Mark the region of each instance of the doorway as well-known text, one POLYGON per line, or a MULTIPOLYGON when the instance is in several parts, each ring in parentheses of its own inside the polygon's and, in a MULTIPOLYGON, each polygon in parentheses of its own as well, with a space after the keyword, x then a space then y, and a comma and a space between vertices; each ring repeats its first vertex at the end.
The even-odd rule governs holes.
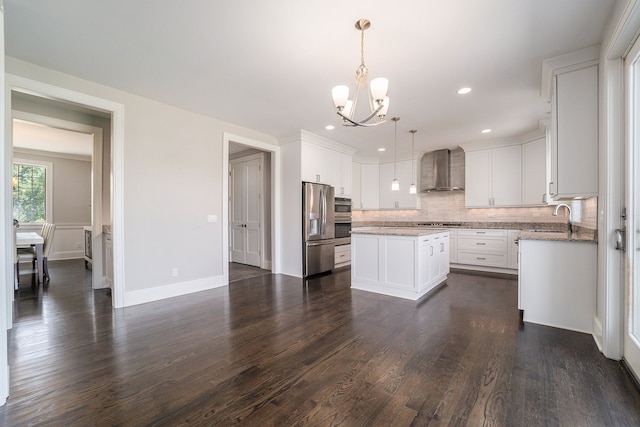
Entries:
MULTIPOLYGON (((85 257, 85 244, 90 244, 93 255, 91 262, 92 289, 111 287, 106 278, 112 276, 112 271, 105 271, 103 255, 103 225, 110 222, 110 197, 111 191, 109 183, 110 157, 104 155, 105 146, 109 150, 110 142, 103 137, 109 138, 111 122, 109 116, 89 109, 18 92, 11 91, 13 133, 14 156, 48 160, 54 167, 50 182, 54 183, 53 195, 48 202, 48 221, 57 225, 49 260, 77 258, 85 257), (85 242, 85 229, 89 231, 91 241, 85 242)), ((35 229, 26 231, 39 231, 35 229)))
POLYGON ((630 213, 626 216, 628 234, 627 238, 625 288, 623 356, 627 366, 635 375, 636 379, 640 378, 640 254, 638 250, 640 246, 640 39, 637 39, 625 59, 625 77, 627 100, 626 104, 627 110, 626 116, 627 120, 625 160, 626 172, 625 176, 626 192, 626 204, 630 213))
POLYGON ((279 212, 278 203, 280 195, 278 190, 279 180, 278 166, 279 156, 279 147, 237 135, 225 134, 223 140, 223 153, 225 161, 223 167, 223 225, 229 231, 224 236, 223 247, 228 248, 223 253, 223 273, 225 284, 239 278, 253 277, 278 271, 278 257, 279 239, 276 232, 279 228, 279 212), (234 195, 232 174, 245 176, 239 182, 247 181, 248 190, 244 184, 235 183, 247 191, 236 193, 236 198, 244 199, 251 198, 250 202, 244 202, 253 213, 243 218, 251 221, 239 221, 243 217, 232 212, 234 195), (257 231, 243 233, 237 231, 251 228, 257 231), (254 185, 258 179, 263 180, 260 184, 254 185), (257 220, 258 225, 248 225, 257 220))
POLYGON ((230 159, 229 188, 230 199, 229 208, 229 220, 230 262, 262 268, 267 260, 263 261, 264 251, 262 247, 262 242, 271 237, 263 235, 263 226, 266 214, 270 213, 270 206, 265 206, 263 201, 269 194, 270 185, 265 185, 263 177, 268 179, 270 184, 270 178, 263 176, 265 159, 264 152, 230 159))

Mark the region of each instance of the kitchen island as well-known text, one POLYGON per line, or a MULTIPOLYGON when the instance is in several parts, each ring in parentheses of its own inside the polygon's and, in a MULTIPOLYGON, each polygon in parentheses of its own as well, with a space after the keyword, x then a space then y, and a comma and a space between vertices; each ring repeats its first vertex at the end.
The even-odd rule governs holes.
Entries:
POLYGON ((412 228, 386 228, 358 229, 352 230, 351 245, 351 288, 358 289, 413 300, 417 300, 446 280, 449 272, 449 231, 442 229, 412 228))

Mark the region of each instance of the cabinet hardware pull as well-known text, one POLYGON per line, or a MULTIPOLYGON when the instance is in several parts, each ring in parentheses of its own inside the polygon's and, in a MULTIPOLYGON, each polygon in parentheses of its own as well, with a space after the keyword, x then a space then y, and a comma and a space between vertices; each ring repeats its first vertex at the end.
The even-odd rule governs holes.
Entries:
POLYGON ((486 258, 484 257, 476 257, 477 260, 486 260, 486 258))
POLYGON ((475 244, 480 245, 486 245, 486 243, 482 242, 478 242, 475 244))

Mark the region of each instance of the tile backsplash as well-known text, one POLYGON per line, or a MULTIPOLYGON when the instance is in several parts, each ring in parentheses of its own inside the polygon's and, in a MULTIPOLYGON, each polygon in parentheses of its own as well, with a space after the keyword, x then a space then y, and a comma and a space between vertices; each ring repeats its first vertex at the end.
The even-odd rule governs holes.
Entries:
MULTIPOLYGON (((465 202, 464 191, 453 191, 449 192, 432 192, 419 194, 421 201, 421 210, 369 210, 353 212, 353 221, 399 221, 442 222, 499 222, 562 223, 566 222, 566 210, 562 209, 558 216, 552 216, 554 206, 494 208, 465 208, 465 202)), ((573 207, 575 223, 587 228, 597 229, 597 198, 593 197, 585 200, 569 202, 573 207), (575 218, 579 214, 580 219, 575 218)))

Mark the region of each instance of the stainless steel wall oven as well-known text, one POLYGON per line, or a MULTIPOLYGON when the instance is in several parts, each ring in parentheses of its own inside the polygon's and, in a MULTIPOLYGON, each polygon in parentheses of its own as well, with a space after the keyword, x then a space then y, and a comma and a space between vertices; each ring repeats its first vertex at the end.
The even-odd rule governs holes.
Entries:
POLYGON ((350 236, 352 219, 351 215, 352 203, 350 198, 336 197, 335 200, 335 213, 334 217, 335 221, 335 239, 349 239, 348 241, 342 240, 339 244, 348 244, 350 241, 350 236))

